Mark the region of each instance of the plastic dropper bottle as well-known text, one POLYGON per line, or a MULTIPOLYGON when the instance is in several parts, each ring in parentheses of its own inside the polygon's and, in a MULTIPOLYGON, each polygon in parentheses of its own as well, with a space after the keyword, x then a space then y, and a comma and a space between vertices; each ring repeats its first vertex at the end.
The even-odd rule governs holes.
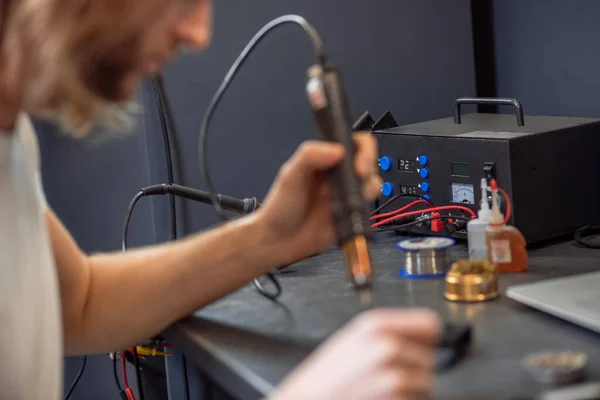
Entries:
MULTIPOLYGON (((516 273, 526 271, 528 266, 528 259, 526 247, 526 242, 521 232, 513 226, 506 225, 505 217, 500 210, 498 194, 498 187, 496 181, 492 180, 490 185, 492 190, 492 209, 490 223, 486 230, 486 239, 488 256, 488 260, 494 264, 498 272, 505 273, 516 273)), ((507 212, 510 218, 511 207, 510 199, 506 198, 507 212)))
POLYGON ((489 225, 491 218, 491 212, 488 201, 487 188, 488 190, 487 181, 484 177, 481 181, 481 195, 480 208, 478 212, 478 218, 469 221, 467 225, 468 239, 469 260, 488 259, 486 235, 486 230, 489 225))

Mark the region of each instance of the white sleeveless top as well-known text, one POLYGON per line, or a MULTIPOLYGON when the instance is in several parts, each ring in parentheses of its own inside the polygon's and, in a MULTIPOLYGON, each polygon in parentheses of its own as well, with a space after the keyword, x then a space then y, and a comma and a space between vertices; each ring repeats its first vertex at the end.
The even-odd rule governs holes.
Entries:
POLYGON ((18 117, 13 133, 0 132, 0 400, 58 400, 62 397, 63 339, 59 289, 56 270, 44 216, 47 205, 41 182, 39 148, 33 125, 27 115, 23 114, 18 117))

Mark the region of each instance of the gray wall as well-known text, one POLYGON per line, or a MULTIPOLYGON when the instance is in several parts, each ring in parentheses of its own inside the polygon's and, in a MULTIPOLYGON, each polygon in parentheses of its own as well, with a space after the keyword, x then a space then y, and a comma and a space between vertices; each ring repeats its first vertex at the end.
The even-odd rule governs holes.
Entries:
POLYGON ((600 86, 600 47, 598 43, 600 36, 600 2, 593 0, 493 0, 497 91, 497 95, 517 98, 523 104, 525 113, 548 115, 564 115, 588 117, 600 117, 600 101, 598 101, 598 90, 600 86))
MULTIPOLYGON (((292 1, 264 0, 259 3, 236 1, 216 2, 214 42, 210 49, 201 55, 189 56, 166 68, 166 82, 180 130, 184 183, 203 189, 198 171, 197 134, 204 109, 226 71, 245 44, 264 23, 284 13, 298 13, 308 18, 322 34, 330 60, 342 68, 350 96, 353 116, 370 109, 376 118, 389 108, 400 124, 451 115, 454 98, 475 94, 475 87, 469 1, 403 0, 292 1)), ((209 141, 211 170, 218 190, 236 196, 264 196, 281 163, 285 161, 301 141, 315 135, 304 94, 305 72, 312 60, 308 42, 298 28, 286 28, 275 32, 257 49, 228 92, 216 116, 209 141), (258 108, 256 99, 265 100, 265 106, 258 108)), ((83 248, 89 252, 119 250, 123 216, 131 196, 143 185, 164 181, 164 160, 158 122, 147 86, 139 96, 149 106, 135 134, 95 148, 57 135, 46 124, 39 124, 44 182, 49 201, 83 248)), ((137 245, 166 240, 168 236, 168 199, 155 199, 141 202, 132 222, 131 243, 137 245)), ((91 358, 86 374, 74 398, 91 400, 117 398, 110 362, 105 355, 91 358)), ((190 204, 188 221, 192 232, 205 228, 217 220, 207 206, 190 204)), ((79 358, 66 361, 65 383, 68 387, 79 365, 79 358)))

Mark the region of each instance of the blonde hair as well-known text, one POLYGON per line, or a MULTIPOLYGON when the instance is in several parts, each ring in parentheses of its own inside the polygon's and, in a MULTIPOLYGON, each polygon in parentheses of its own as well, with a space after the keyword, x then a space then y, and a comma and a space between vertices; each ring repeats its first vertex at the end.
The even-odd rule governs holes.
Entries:
POLYGON ((132 59, 132 53, 139 49, 144 30, 163 13, 170 3, 162 0, 0 0, 0 92, 19 108, 34 116, 49 118, 59 123, 61 127, 77 136, 85 136, 95 124, 101 124, 112 130, 127 127, 131 121, 128 116, 137 110, 131 103, 122 104, 111 100, 97 89, 102 86, 102 82, 94 89, 89 80, 94 78, 90 71, 94 68, 93 64, 111 58, 124 62, 132 59))

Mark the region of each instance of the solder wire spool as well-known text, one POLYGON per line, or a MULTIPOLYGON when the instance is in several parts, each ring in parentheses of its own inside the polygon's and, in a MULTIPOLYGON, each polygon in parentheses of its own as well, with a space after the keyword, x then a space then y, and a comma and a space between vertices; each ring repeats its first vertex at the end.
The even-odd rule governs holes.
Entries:
POLYGON ((400 276, 408 278, 436 278, 445 276, 451 264, 451 249, 455 244, 455 240, 450 238, 430 237, 423 237, 402 241, 397 244, 398 248, 405 253, 405 267, 399 271, 400 276))

